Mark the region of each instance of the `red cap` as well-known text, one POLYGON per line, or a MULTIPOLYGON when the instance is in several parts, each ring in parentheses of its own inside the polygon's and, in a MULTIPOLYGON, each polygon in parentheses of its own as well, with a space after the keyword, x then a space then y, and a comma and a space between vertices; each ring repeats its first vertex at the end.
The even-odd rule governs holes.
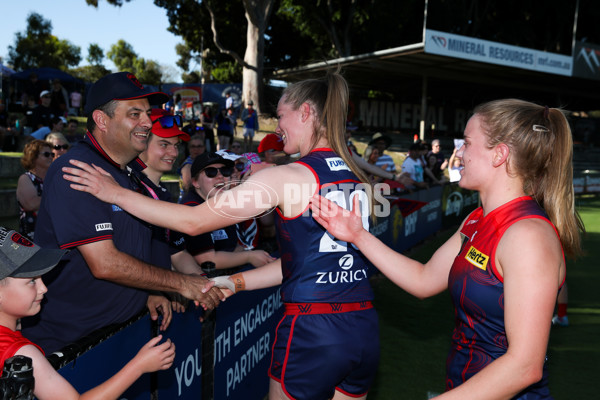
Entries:
POLYGON ((165 128, 158 122, 154 123, 156 121, 163 116, 167 116, 174 117, 172 114, 165 110, 157 108, 152 108, 150 117, 153 122, 151 130, 151 133, 157 136, 165 138, 169 138, 179 136, 181 140, 186 141, 186 142, 190 140, 190 136, 185 132, 181 131, 175 123, 171 128, 165 128))
POLYGON ((268 150, 284 151, 284 144, 281 137, 276 134, 268 134, 263 138, 259 144, 258 149, 258 153, 262 153, 268 150))

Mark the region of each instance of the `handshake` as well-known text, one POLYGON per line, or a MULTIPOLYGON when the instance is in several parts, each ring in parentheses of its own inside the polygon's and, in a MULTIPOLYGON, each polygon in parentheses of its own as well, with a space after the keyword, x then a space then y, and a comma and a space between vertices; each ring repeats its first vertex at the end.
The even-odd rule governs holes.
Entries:
POLYGON ((243 273, 239 273, 229 276, 219 276, 209 279, 215 283, 215 286, 221 289, 226 289, 232 292, 231 294, 227 294, 226 293, 227 297, 240 291, 245 290, 245 283, 243 273))

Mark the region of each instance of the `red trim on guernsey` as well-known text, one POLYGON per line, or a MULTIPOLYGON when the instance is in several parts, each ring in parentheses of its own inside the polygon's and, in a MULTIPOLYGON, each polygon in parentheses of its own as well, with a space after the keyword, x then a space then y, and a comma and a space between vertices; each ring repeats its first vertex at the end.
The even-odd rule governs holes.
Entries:
POLYGON ((356 398, 362 397, 367 395, 369 393, 367 392, 360 394, 353 394, 345 391, 338 387, 336 387, 335 390, 349 397, 356 398))
POLYGON ((362 301, 364 302, 344 303, 285 303, 285 315, 326 314, 343 313, 374 308, 371 301, 362 301))
POLYGON ((67 249, 87 244, 105 240, 111 240, 113 236, 111 233, 110 235, 106 235, 87 239, 82 240, 75 242, 67 243, 60 246, 60 249, 67 249))
POLYGON ((290 331, 286 348, 286 353, 281 373, 281 385, 282 389, 286 396, 293 400, 295 398, 285 389, 285 375, 289 358, 289 354, 294 331, 295 324, 298 317, 294 316, 290 327, 290 331))
POLYGON ((117 163, 113 160, 110 157, 103 149, 95 138, 92 134, 91 132, 87 131, 86 135, 89 139, 92 144, 100 154, 102 154, 107 160, 108 161, 116 167, 120 169, 121 168, 120 164, 117 163))

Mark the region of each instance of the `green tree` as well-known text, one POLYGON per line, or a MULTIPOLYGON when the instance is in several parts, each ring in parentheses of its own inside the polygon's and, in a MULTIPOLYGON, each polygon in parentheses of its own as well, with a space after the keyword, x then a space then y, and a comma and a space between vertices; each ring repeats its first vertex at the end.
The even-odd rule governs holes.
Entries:
POLYGON ((25 32, 17 32, 15 35, 15 44, 9 46, 8 63, 18 70, 42 67, 51 67, 63 70, 67 70, 69 66, 76 66, 81 62, 80 48, 65 40, 61 40, 52 35, 52 25, 50 21, 46 20, 39 14, 35 13, 30 13, 27 19, 27 27, 25 32))
POLYGON ((101 65, 103 62, 105 55, 104 57, 104 52, 102 48, 97 44, 95 43, 91 43, 88 48, 88 55, 86 59, 92 65, 101 65))
POLYGON ((107 54, 107 56, 115 65, 120 71, 130 71, 135 73, 134 65, 136 64, 138 58, 137 54, 129 43, 122 39, 121 39, 115 44, 113 44, 107 54))
MULTIPOLYGON (((246 101, 252 99, 260 112, 264 67, 265 35, 276 0, 243 0, 239 1, 191 0, 155 0, 155 4, 167 10, 167 15, 171 24, 170 31, 182 37, 186 46, 192 51, 191 53, 202 58, 202 73, 206 81, 238 77, 237 69, 241 67, 243 80, 243 96, 246 101)), ((188 62, 183 60, 180 66, 187 66, 188 62)))
POLYGON ((112 72, 106 68, 101 64, 96 65, 92 65, 77 67, 69 70, 70 74, 86 82, 94 82, 106 75, 112 72))
POLYGON ((131 44, 122 39, 112 46, 107 54, 107 56, 115 65, 120 71, 129 71, 135 74, 140 82, 150 84, 158 84, 162 83, 162 74, 160 66, 156 61, 148 60, 138 56, 131 45, 131 44))

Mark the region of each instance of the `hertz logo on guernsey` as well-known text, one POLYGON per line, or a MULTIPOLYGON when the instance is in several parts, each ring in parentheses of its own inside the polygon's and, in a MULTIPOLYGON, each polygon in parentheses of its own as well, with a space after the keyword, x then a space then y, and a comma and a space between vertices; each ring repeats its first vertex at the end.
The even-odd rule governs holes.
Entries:
POLYGON ((466 255, 465 259, 475 266, 485 271, 487 267, 489 256, 479 251, 475 247, 471 246, 466 255))

